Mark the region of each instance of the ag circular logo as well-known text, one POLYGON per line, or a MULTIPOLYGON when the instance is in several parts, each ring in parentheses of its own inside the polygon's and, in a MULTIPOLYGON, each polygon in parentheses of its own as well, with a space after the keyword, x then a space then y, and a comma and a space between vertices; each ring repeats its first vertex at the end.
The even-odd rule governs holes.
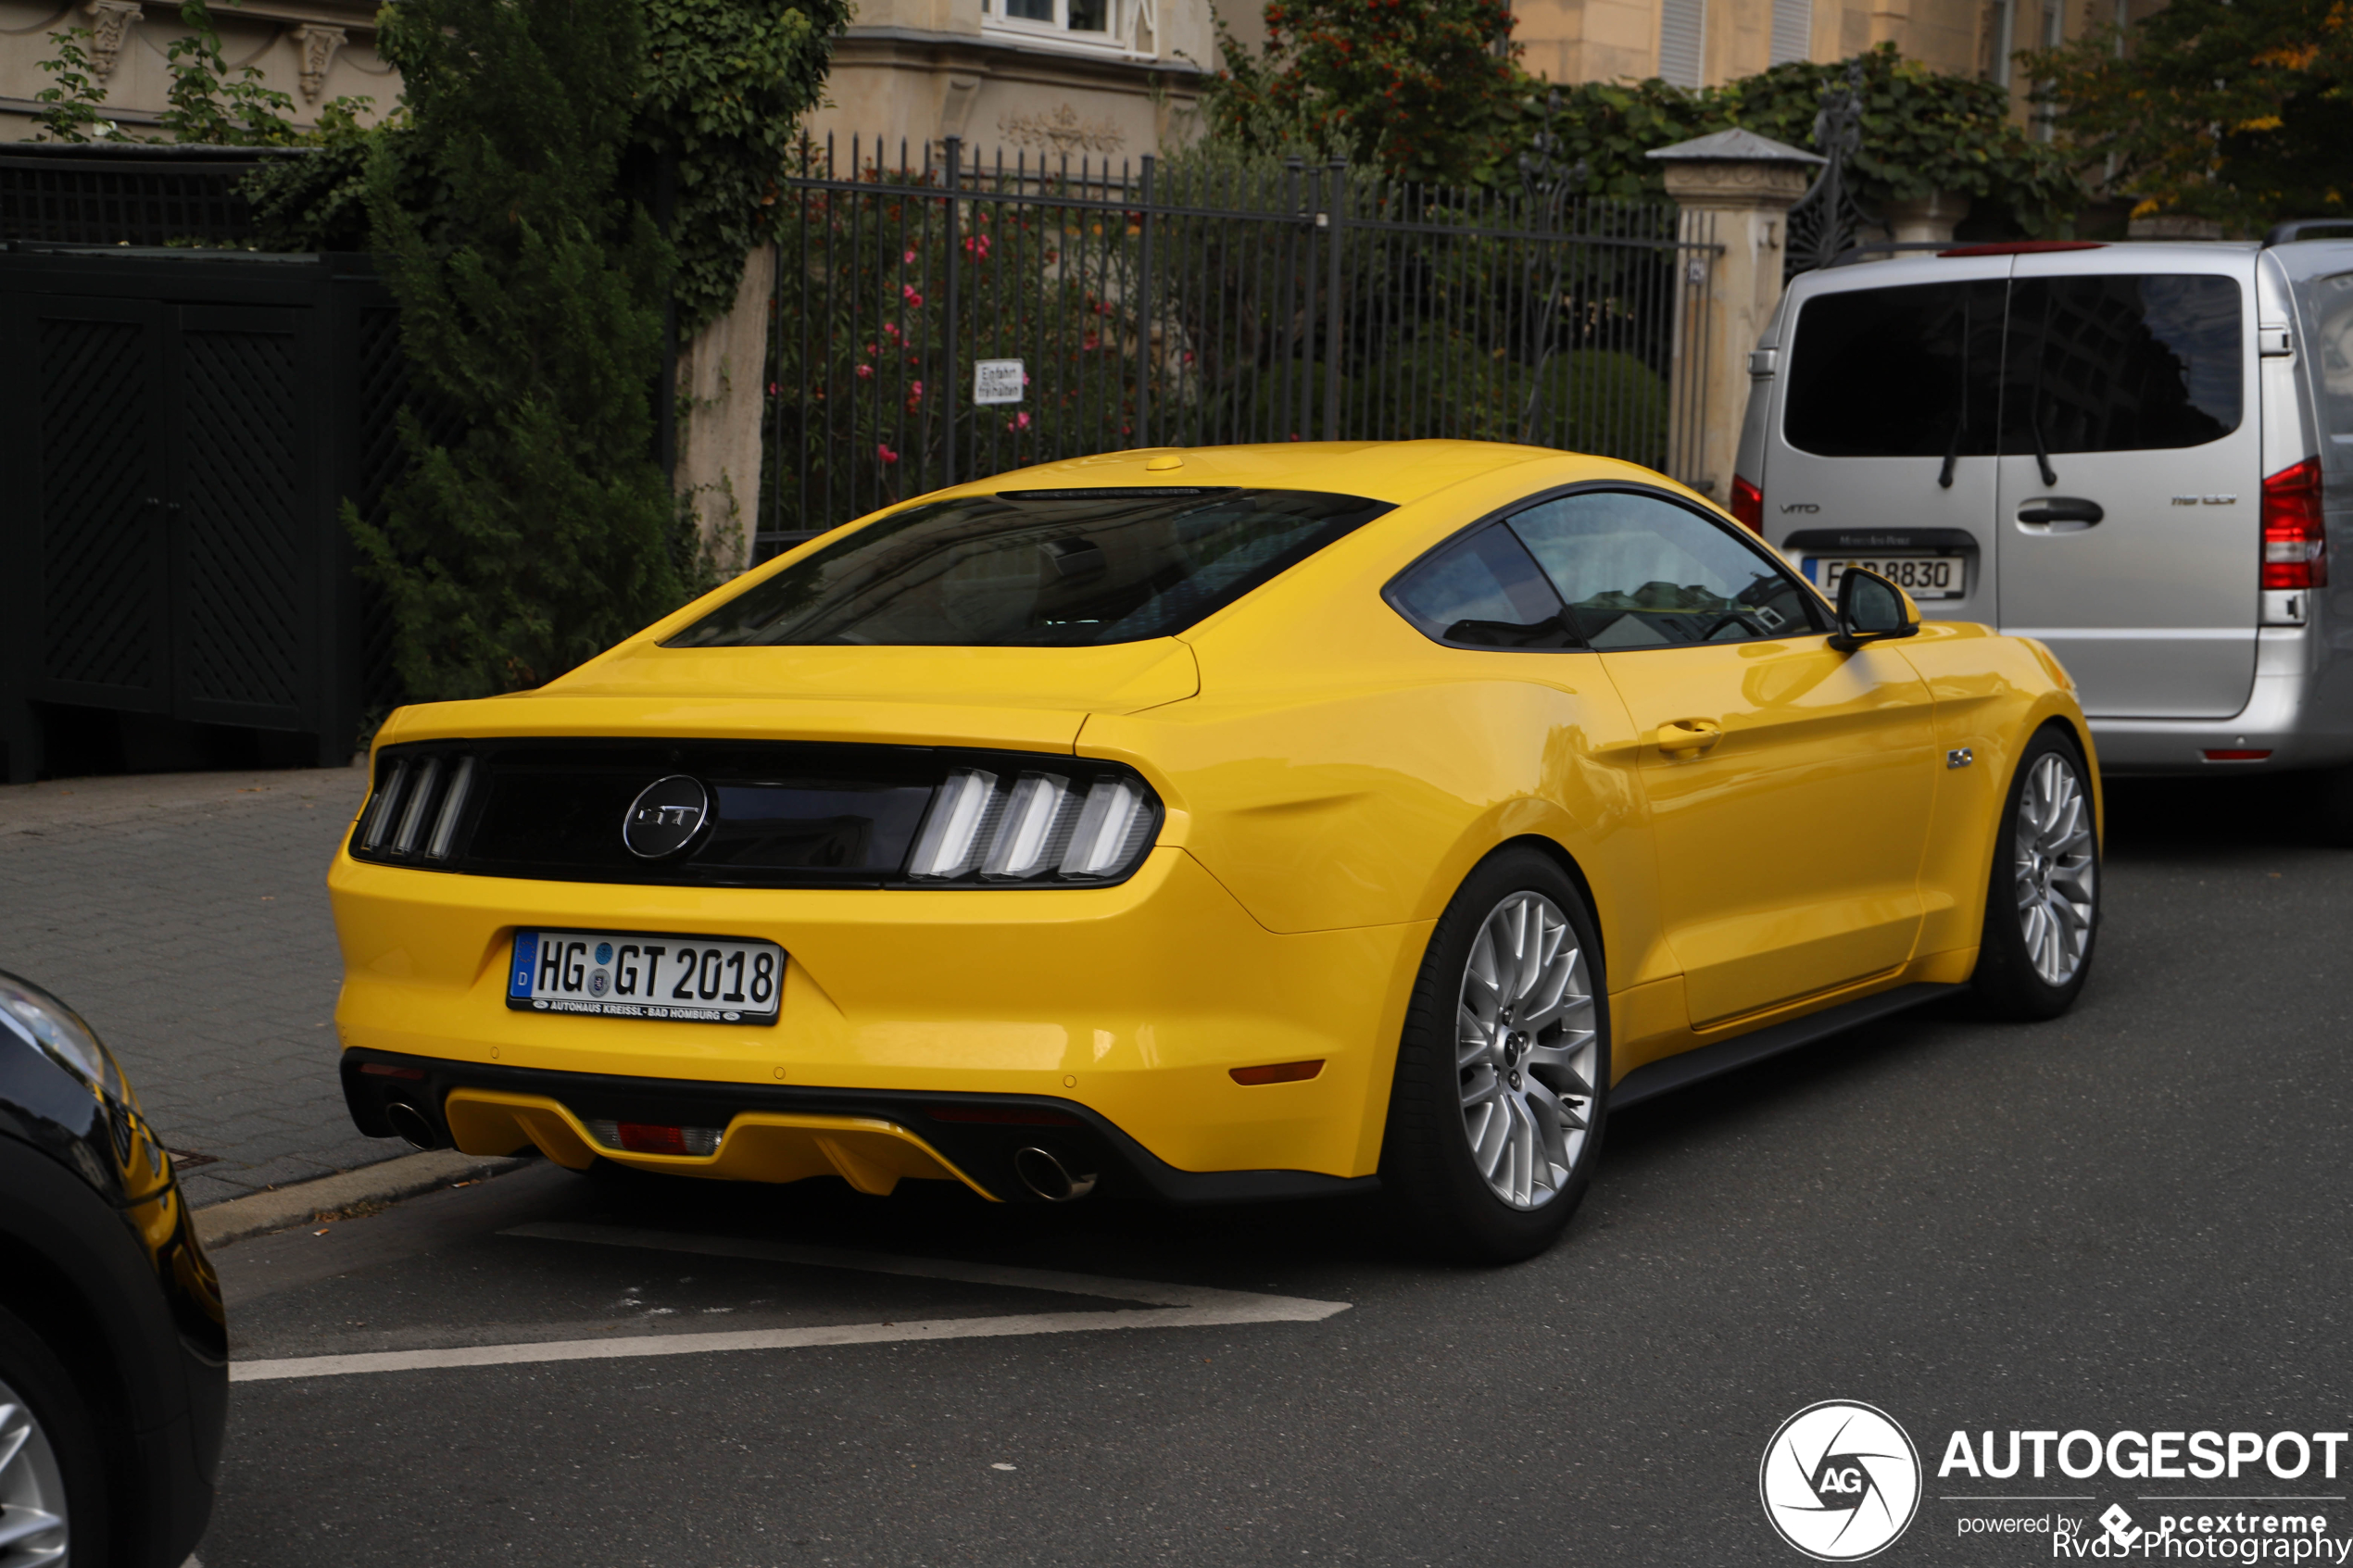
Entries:
POLYGON ((622 835, 625 846, 634 855, 649 859, 663 858, 684 849, 699 833, 709 814, 709 796, 702 783, 687 775, 671 775, 655 782, 638 794, 625 813, 622 835))
POLYGON ((1875 1407, 1850 1401, 1825 1401, 1806 1408, 1783 1423, 1767 1447, 1759 1473, 1760 1494, 1768 1521, 1790 1546, 1820 1562, 1849 1562, 1870 1557, 1898 1539, 1915 1516, 1921 1493, 1921 1466, 1916 1449, 1899 1424, 1875 1407))

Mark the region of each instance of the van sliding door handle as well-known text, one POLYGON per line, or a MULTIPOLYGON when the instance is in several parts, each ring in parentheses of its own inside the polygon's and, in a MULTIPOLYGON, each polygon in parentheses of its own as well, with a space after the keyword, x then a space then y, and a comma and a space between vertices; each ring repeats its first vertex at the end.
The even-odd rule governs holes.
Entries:
POLYGON ((2093 500, 2061 496, 2045 496, 2025 501, 2017 514, 2019 522, 2033 524, 2075 523, 2086 526, 2096 524, 2104 519, 2104 508, 2093 500))

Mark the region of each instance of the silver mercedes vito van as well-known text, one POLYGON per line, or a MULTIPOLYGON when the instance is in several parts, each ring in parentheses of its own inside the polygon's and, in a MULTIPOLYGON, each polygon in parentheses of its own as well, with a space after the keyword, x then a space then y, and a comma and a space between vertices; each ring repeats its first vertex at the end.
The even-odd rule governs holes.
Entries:
POLYGON ((2337 771, 2323 791, 2353 834, 2353 559, 2332 588, 2330 538, 2353 546, 2353 241, 2278 244, 2035 242, 1954 246, 1932 257, 1831 268, 1796 278, 1750 359, 1752 386, 1733 483, 1734 511, 1828 590, 1849 566, 1868 567, 1907 587, 1928 616, 1979 621, 2047 644, 2077 680, 2104 769, 2113 774, 2322 768, 2337 771))

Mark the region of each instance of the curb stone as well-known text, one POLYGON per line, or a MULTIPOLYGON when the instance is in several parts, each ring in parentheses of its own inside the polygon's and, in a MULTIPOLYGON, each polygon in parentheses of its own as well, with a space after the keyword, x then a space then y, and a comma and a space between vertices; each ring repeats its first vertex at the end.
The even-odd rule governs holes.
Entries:
POLYGON ((308 1223, 314 1215, 366 1203, 387 1203, 465 1181, 505 1173, 529 1162, 526 1158, 473 1156, 445 1149, 418 1152, 380 1163, 285 1186, 272 1188, 197 1210, 194 1215, 199 1240, 207 1249, 216 1249, 247 1238, 308 1223))

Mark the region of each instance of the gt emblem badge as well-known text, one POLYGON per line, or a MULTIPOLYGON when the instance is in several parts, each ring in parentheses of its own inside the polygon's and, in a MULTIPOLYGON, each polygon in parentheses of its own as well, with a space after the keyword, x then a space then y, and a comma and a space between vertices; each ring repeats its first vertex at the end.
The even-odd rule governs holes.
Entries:
POLYGON ((678 853, 698 836, 709 814, 709 796, 702 783, 687 775, 671 775, 656 782, 638 794, 624 815, 622 834, 625 847, 637 857, 650 860, 678 853))

